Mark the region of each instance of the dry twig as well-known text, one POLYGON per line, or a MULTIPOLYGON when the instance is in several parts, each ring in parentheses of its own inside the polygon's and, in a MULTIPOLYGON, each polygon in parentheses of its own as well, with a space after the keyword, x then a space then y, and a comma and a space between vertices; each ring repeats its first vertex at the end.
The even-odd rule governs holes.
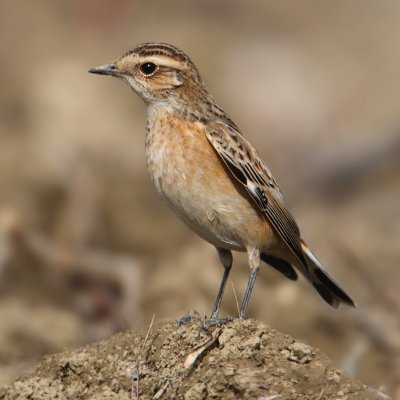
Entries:
POLYGON ((191 352, 189 354, 186 359, 184 363, 184 367, 190 372, 204 356, 206 352, 213 348, 216 344, 219 337, 223 329, 219 328, 219 329, 215 330, 212 335, 210 339, 203 344, 197 347, 191 352))
POLYGON ((240 315, 240 309, 238 299, 234 285, 232 281, 231 282, 232 288, 234 296, 237 309, 238 315, 239 317, 240 315))
POLYGON ((139 393, 140 371, 140 366, 141 358, 143 354, 143 352, 147 344, 148 339, 155 320, 156 314, 153 315, 153 316, 145 337, 133 367, 132 370, 132 375, 131 396, 131 400, 135 399, 133 398, 135 392, 135 398, 139 400, 139 393), (136 391, 135 388, 135 374, 136 376, 136 391))

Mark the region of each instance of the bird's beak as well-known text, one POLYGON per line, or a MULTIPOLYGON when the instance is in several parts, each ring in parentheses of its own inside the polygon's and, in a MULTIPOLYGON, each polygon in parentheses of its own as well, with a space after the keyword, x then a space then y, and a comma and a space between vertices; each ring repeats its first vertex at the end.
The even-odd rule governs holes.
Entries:
POLYGON ((108 64, 101 66, 92 68, 87 72, 91 73, 103 75, 107 75, 116 76, 118 77, 121 76, 121 72, 119 70, 116 66, 117 65, 110 63, 112 64, 108 64))

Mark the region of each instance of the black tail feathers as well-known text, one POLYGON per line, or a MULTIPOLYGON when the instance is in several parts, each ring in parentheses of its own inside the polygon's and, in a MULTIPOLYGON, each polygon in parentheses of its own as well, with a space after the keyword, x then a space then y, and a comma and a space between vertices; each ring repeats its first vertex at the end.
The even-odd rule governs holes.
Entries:
POLYGON ((327 303, 336 308, 342 303, 346 304, 353 307, 357 306, 350 296, 346 293, 329 273, 325 270, 321 264, 304 243, 301 244, 307 261, 308 270, 306 276, 320 295, 327 303))
POLYGON ((261 253, 261 257, 262 261, 263 261, 271 266, 280 272, 289 279, 294 281, 298 279, 298 276, 295 270, 292 265, 285 261, 279 258, 263 253, 261 253))
MULTIPOLYGON (((329 273, 325 270, 321 264, 304 243, 302 241, 302 247, 307 264, 307 269, 303 265, 299 268, 302 273, 327 303, 336 308, 342 303, 355 307, 356 305, 349 295, 345 292, 329 273)), ((298 278, 297 273, 293 266, 285 260, 263 253, 261 253, 261 260, 268 264, 280 272, 289 279, 296 281, 298 278)))
POLYGON ((324 271, 316 268, 314 272, 318 279, 316 280, 312 280, 312 285, 318 292, 325 301, 331 305, 336 308, 341 304, 339 303, 344 303, 350 306, 355 307, 356 305, 349 295, 339 286, 331 276, 324 271))

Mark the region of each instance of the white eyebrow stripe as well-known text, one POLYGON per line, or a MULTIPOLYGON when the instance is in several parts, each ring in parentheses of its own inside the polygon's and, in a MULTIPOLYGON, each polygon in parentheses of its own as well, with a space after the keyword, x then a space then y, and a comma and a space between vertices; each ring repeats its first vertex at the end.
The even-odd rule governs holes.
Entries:
POLYGON ((158 55, 152 55, 148 56, 143 56, 139 59, 141 63, 152 62, 156 64, 156 65, 182 69, 183 63, 180 61, 172 59, 169 57, 158 55))

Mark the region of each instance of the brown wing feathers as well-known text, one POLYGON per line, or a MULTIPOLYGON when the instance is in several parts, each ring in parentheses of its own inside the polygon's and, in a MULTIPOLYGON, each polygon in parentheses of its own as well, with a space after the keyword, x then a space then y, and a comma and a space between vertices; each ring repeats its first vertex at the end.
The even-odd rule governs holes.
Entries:
POLYGON ((253 200, 262 212, 264 212, 268 220, 279 235, 307 270, 308 267, 301 246, 299 229, 293 218, 288 211, 283 201, 282 196, 277 187, 275 182, 267 168, 261 162, 256 152, 248 142, 237 132, 233 132, 231 127, 221 124, 213 124, 207 132, 207 137, 214 148, 221 157, 235 178, 244 185, 253 200))
MULTIPOLYGON (((283 197, 270 172, 262 162, 254 148, 246 140, 234 127, 219 122, 209 127, 206 134, 208 139, 234 177, 245 187, 250 196, 258 207, 264 214, 276 232, 300 262, 300 270, 325 300, 336 308, 341 301, 354 307, 355 303, 352 300, 326 271, 300 238, 300 232, 298 226, 286 207, 283 197)), ((290 279, 297 280, 297 275, 291 264, 284 260, 262 253, 261 258, 290 279)))

